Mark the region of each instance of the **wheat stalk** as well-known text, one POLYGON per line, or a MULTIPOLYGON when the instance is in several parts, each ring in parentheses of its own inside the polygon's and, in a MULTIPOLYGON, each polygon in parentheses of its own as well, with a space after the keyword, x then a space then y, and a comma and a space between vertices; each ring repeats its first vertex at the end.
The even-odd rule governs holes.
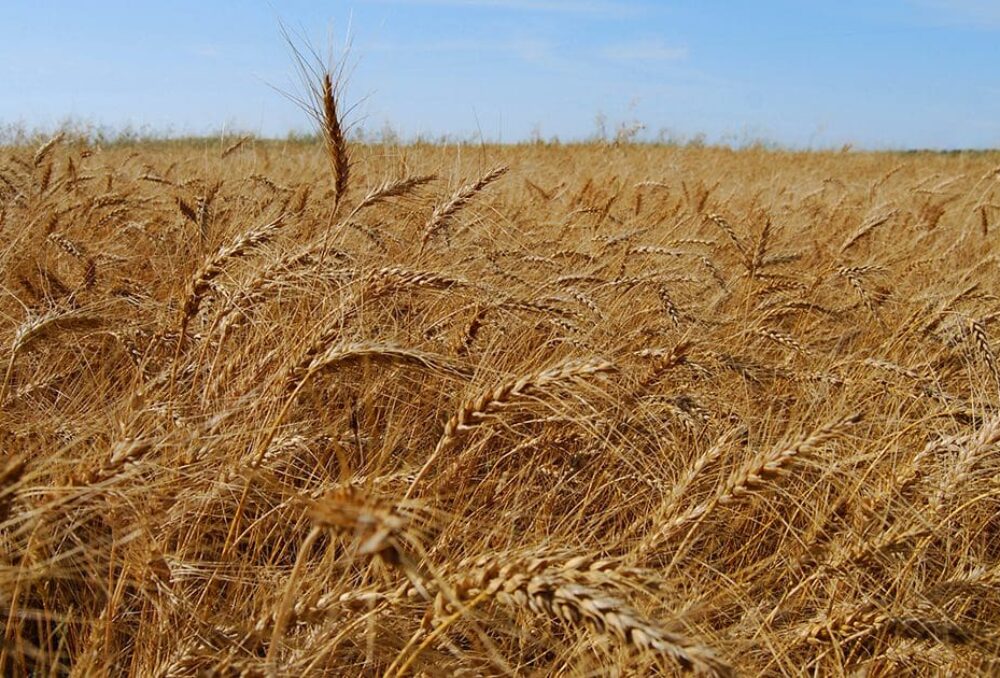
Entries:
POLYGON ((562 387, 589 377, 615 371, 615 365, 603 359, 592 359, 587 361, 570 360, 547 370, 507 381, 471 400, 463 402, 456 413, 449 418, 434 450, 421 467, 405 496, 409 498, 420 481, 438 458, 453 447, 471 430, 485 423, 491 415, 513 404, 538 395, 548 390, 562 387))
POLYGON ((262 226, 243 233, 230 243, 223 246, 211 257, 205 261, 188 283, 186 296, 182 308, 181 325, 184 329, 197 314, 203 301, 212 292, 214 281, 224 272, 226 264, 233 260, 246 256, 255 249, 272 240, 277 231, 283 224, 283 218, 279 217, 262 226))
MULTIPOLYGON (((732 507, 753 497, 768 487, 776 480, 787 473, 790 467, 844 433, 846 429, 862 420, 860 414, 852 414, 815 430, 807 436, 788 446, 779 446, 764 454, 759 455, 734 474, 706 501, 693 507, 669 520, 657 529, 658 538, 669 538, 683 527, 691 525, 693 529, 714 512, 717 507, 732 507)), ((642 550, 647 550, 657 544, 648 540, 642 550)))
POLYGON ((510 169, 505 166, 500 166, 491 170, 474 182, 462 186, 453 194, 449 200, 436 207, 424 226, 420 246, 420 252, 422 253, 433 236, 443 229, 454 216, 459 211, 477 194, 504 175, 510 169))

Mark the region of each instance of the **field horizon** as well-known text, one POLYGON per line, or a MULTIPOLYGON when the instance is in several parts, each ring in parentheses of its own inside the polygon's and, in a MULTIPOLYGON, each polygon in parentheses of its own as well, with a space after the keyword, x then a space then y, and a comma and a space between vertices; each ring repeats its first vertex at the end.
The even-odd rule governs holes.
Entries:
MULTIPOLYGON (((616 129, 602 133, 597 131, 585 136, 561 138, 557 134, 546 137, 516 139, 508 141, 476 134, 450 135, 423 133, 401 134, 391 127, 376 130, 349 128, 345 137, 352 145, 402 147, 431 146, 450 146, 494 148, 544 147, 631 146, 652 148, 729 150, 734 152, 749 151, 795 154, 828 154, 832 153, 887 154, 1000 155, 1000 147, 939 147, 899 146, 871 147, 849 143, 814 146, 784 143, 763 137, 738 138, 734 133, 719 139, 708 139, 704 134, 674 135, 664 132, 654 137, 637 137, 624 122, 616 129)), ((262 135, 251 131, 224 128, 200 133, 178 133, 139 126, 115 126, 71 122, 44 128, 28 128, 22 123, 0 123, 0 146, 8 148, 38 147, 57 135, 66 142, 105 147, 123 146, 148 147, 179 145, 216 147, 221 151, 238 142, 257 144, 319 145, 323 143, 322 132, 290 129, 284 134, 262 135)))

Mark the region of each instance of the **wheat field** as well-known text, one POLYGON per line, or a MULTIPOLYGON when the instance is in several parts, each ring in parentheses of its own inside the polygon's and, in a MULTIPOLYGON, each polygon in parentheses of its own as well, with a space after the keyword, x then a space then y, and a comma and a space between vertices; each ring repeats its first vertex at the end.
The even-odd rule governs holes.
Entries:
POLYGON ((1000 672, 1000 437, 996 233, 1000 225, 1000 154, 810 152, 595 143, 504 146, 352 143, 343 130, 331 80, 315 89, 320 142, 290 143, 238 139, 100 146, 71 136, 0 148, 0 238, 3 258, 0 513, 0 600, 5 622, 0 670, 4 675, 273 676, 936 675, 979 675, 1000 672))

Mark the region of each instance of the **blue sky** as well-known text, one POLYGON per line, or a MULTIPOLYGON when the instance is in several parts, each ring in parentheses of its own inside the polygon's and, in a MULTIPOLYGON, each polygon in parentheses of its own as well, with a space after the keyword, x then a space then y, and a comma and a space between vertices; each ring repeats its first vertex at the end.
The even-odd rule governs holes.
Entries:
POLYGON ((646 124, 646 136, 705 134, 710 141, 743 142, 758 138, 796 147, 828 147, 849 143, 865 148, 1000 147, 1000 0, 843 0, 839 2, 627 0, 272 0, 163 2, 4 0, 0 2, 0 123, 24 122, 28 127, 50 127, 67 117, 109 126, 130 125, 180 133, 206 133, 229 127, 271 135, 308 129, 308 118, 273 89, 295 88, 294 71, 277 19, 321 45, 331 42, 339 49, 349 33, 353 42, 348 100, 361 102, 355 117, 366 128, 376 132, 387 123, 404 135, 438 134, 517 141, 538 133, 570 140, 594 134, 598 113, 606 116, 608 129, 633 120, 646 124))

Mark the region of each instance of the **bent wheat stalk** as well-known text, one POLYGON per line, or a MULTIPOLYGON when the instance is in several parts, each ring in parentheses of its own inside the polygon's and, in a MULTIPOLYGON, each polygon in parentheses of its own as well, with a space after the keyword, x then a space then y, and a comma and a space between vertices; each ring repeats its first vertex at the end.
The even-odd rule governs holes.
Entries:
POLYGON ((361 211, 389 199, 407 195, 418 188, 437 179, 437 175, 432 174, 428 175, 415 176, 392 180, 387 180, 371 189, 367 195, 356 205, 343 221, 349 222, 361 211))
POLYGON ((504 175, 510 169, 505 166, 500 166, 491 170, 474 183, 464 185, 457 190, 448 201, 436 207, 424 228, 419 250, 422 255, 430 240, 435 234, 445 227, 454 215, 460 210, 477 194, 504 175))
MULTIPOLYGON (((332 347, 324 353, 310 356, 308 362, 300 362, 289 373, 290 394, 262 437, 261 442, 256 446, 250 466, 257 469, 267 453, 292 405, 311 378, 323 370, 360 361, 379 363, 414 365, 437 371, 457 371, 448 360, 423 352, 375 343, 360 342, 332 347)), ((247 482, 236 510, 224 550, 228 552, 236 533, 252 483, 247 482)))
POLYGON ((633 651, 655 653, 680 669, 718 677, 732 675, 732 668, 711 649, 665 629, 662 625, 643 616, 622 599, 604 592, 611 564, 605 561, 577 557, 564 560, 549 558, 523 558, 498 555, 464 561, 437 580, 428 582, 428 586, 437 590, 433 607, 438 616, 488 599, 515 610, 525 610, 547 619, 556 620, 569 627, 584 628, 614 637, 633 651))
POLYGON ((684 542, 674 555, 673 562, 676 563, 683 554, 688 541, 701 523, 719 507, 733 506, 750 499, 787 472, 791 466, 841 435, 851 426, 861 421, 861 413, 855 413, 815 430, 806 437, 788 446, 782 446, 754 459, 739 472, 735 474, 708 500, 673 518, 657 530, 656 539, 650 538, 640 548, 640 552, 648 552, 660 544, 662 539, 670 539, 679 529, 691 525, 684 542))
POLYGON ((270 241, 283 223, 283 216, 279 217, 260 227, 243 233, 230 243, 223 246, 199 268, 189 283, 187 292, 182 309, 182 336, 189 323, 197 314, 203 301, 212 290, 215 279, 224 272, 225 265, 232 260, 246 256, 253 250, 270 241))
POLYGON ((488 417, 506 406, 558 387, 592 376, 609 373, 616 369, 612 363, 602 359, 593 359, 585 361, 570 360, 542 372, 507 381, 472 400, 464 402, 446 423, 442 434, 435 448, 418 472, 404 497, 409 498, 416 487, 436 460, 445 452, 454 446, 466 433, 487 421, 488 417))
POLYGON ((70 331, 91 329, 103 321, 102 317, 86 310, 73 310, 55 309, 46 313, 30 317, 17 328, 11 345, 7 368, 5 372, 3 382, 0 386, 0 403, 6 401, 16 359, 19 353, 26 350, 39 341, 60 331, 70 331))

